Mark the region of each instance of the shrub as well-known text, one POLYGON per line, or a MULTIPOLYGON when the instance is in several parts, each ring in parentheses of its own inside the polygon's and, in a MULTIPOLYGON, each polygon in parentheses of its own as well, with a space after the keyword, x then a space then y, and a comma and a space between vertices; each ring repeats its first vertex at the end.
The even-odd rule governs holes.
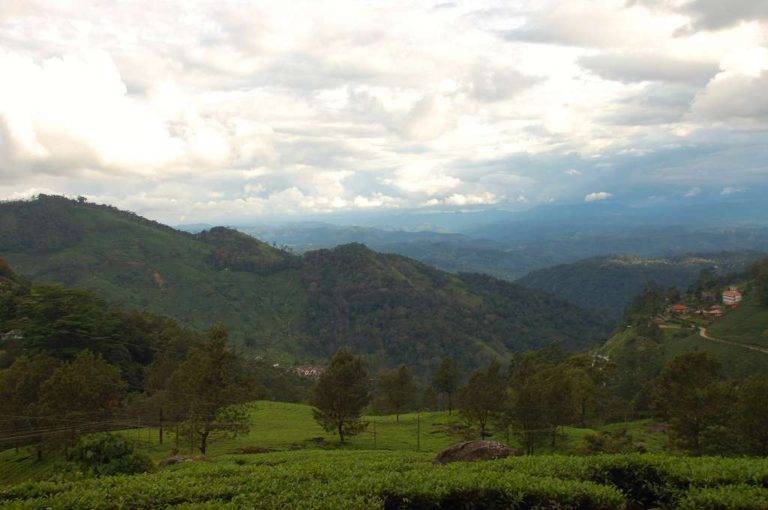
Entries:
POLYGON ((79 464, 84 471, 88 471, 96 476, 104 476, 120 474, 133 474, 151 471, 154 467, 150 459, 146 455, 135 452, 133 444, 120 436, 107 433, 100 433, 81 438, 71 453, 71 460, 79 464))

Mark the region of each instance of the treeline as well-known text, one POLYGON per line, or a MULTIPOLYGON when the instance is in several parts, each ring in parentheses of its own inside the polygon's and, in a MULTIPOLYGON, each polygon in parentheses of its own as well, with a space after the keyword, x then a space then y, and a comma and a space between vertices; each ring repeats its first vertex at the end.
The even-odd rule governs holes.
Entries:
MULTIPOLYGON (((435 372, 429 385, 421 389, 407 366, 403 366, 374 375, 368 373, 364 360, 343 349, 331 359, 328 370, 320 377, 311 398, 315 419, 326 431, 337 434, 342 441, 367 429, 368 422, 362 418, 366 411, 381 411, 397 415, 409 411, 449 410, 453 397, 464 427, 460 430, 467 438, 506 437, 507 442, 515 435, 526 454, 532 454, 542 448, 556 449, 562 440, 562 427, 593 427, 629 418, 627 403, 619 396, 615 366, 608 358, 590 355, 567 356, 558 348, 549 348, 514 356, 506 367, 496 362, 463 378, 450 358, 446 358, 435 372), (442 396, 442 404, 438 404, 437 395, 442 396)), ((672 447, 691 454, 768 455, 768 375, 740 381, 727 380, 721 374, 721 366, 705 352, 689 352, 674 357, 646 387, 650 415, 668 425, 672 447)), ((646 445, 635 441, 620 427, 615 432, 591 434, 585 437, 584 453, 626 453, 646 451, 646 445)))
POLYGON ((35 445, 39 457, 49 449, 70 448, 82 434, 95 431, 150 426, 157 428, 162 443, 164 428, 171 425, 204 453, 210 439, 217 435, 243 431, 249 422, 242 404, 258 399, 300 401, 306 399, 309 383, 291 372, 271 366, 265 361, 236 354, 229 349, 226 330, 219 326, 203 332, 188 329, 168 318, 110 307, 90 293, 54 285, 31 285, 15 276, 6 263, 0 260, 0 442, 4 447, 35 445))

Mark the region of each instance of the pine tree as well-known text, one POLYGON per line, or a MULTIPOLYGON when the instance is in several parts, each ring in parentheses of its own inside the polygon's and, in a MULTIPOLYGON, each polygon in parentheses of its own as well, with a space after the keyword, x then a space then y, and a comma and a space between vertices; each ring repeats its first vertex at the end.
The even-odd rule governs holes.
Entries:
POLYGON ((450 415, 452 408, 452 398, 459 386, 460 376, 459 372, 452 358, 447 357, 442 360, 440 365, 433 376, 433 386, 440 392, 446 395, 447 399, 447 409, 450 415))
POLYGON ((174 372, 169 382, 168 396, 176 412, 186 419, 185 430, 198 441, 198 448, 202 455, 206 453, 209 439, 214 432, 229 435, 248 432, 249 424, 247 413, 237 405, 249 400, 253 395, 250 382, 239 369, 237 356, 227 349, 227 331, 221 327, 215 327, 210 331, 208 340, 192 348, 184 361, 174 372))
POLYGON ((721 427, 727 423, 730 404, 730 388, 722 379, 720 373, 721 365, 707 353, 698 351, 681 354, 672 359, 663 370, 656 389, 655 402, 656 408, 661 416, 669 420, 673 437, 680 445, 697 455, 701 453, 704 445, 702 441, 708 431, 716 427, 721 427))
POLYGON ((364 430, 365 425, 360 419, 363 410, 370 401, 370 385, 368 373, 361 358, 355 356, 346 349, 342 349, 332 357, 329 367, 320 377, 314 389, 311 402, 314 407, 313 414, 316 421, 328 432, 336 432, 342 444, 346 437, 356 434, 364 430))
POLYGON ((492 362, 485 372, 480 370, 474 372, 465 386, 458 391, 458 406, 462 414, 471 423, 477 424, 481 438, 485 437, 489 420, 503 411, 507 399, 506 388, 506 383, 502 374, 500 366, 497 362, 492 362))
POLYGON ((379 390, 385 406, 388 410, 396 415, 396 421, 399 422, 399 415, 416 401, 416 385, 410 370, 405 365, 401 365, 398 369, 386 370, 381 373, 379 380, 379 390))

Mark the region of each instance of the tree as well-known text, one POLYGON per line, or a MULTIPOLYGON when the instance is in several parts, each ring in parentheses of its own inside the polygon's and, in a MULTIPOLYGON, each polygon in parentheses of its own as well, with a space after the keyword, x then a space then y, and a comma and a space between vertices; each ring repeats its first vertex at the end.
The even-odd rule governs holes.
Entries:
POLYGON ((441 393, 445 394, 447 399, 447 408, 450 415, 452 410, 452 398, 459 386, 460 375, 453 358, 445 357, 436 371, 433 377, 433 386, 441 393))
POLYGON ((490 419, 503 411, 506 399, 506 385, 499 363, 494 361, 485 371, 477 370, 471 375, 466 385, 459 390, 457 400, 459 410, 470 424, 477 424, 481 438, 486 436, 487 428, 490 419))
POLYGON ((379 378, 379 391, 385 406, 388 410, 396 415, 396 421, 399 422, 399 415, 415 402, 417 389, 415 382, 410 370, 404 365, 395 369, 387 370, 382 371, 379 378))
POLYGON ((755 298, 758 303, 764 306, 768 306, 768 259, 763 259, 750 267, 749 273, 753 280, 755 298))
POLYGON ((118 368, 108 363, 99 355, 94 354, 88 350, 83 350, 69 363, 61 366, 52 372, 50 376, 41 387, 39 408, 42 414, 56 420, 64 420, 64 426, 58 435, 47 438, 69 445, 82 433, 105 428, 104 424, 98 424, 109 418, 119 409, 126 385, 122 379, 118 368))
POLYGON ((658 382, 655 395, 655 406, 660 415, 669 420, 673 437, 682 446, 696 455, 701 454, 703 448, 702 439, 708 430, 727 424, 730 404, 730 388, 720 377, 720 364, 707 353, 695 351, 681 354, 672 359, 664 368, 658 382))
POLYGON ((518 379, 511 392, 510 404, 506 413, 509 417, 508 421, 517 425, 517 432, 527 453, 532 454, 537 443, 549 434, 551 447, 555 448, 559 427, 569 424, 579 418, 583 396, 582 392, 586 377, 582 370, 563 364, 558 365, 540 365, 531 372, 524 378, 518 379))
POLYGON ((345 349, 341 349, 332 357, 329 367, 320 377, 314 389, 311 402, 314 407, 313 414, 316 421, 328 432, 336 432, 342 444, 346 437, 360 432, 365 429, 365 424, 360 420, 362 412, 371 400, 369 376, 362 360, 345 349))
POLYGON ((0 415, 5 416, 0 422, 0 431, 17 438, 8 446, 16 446, 33 443, 38 444, 37 451, 38 460, 42 460, 42 448, 40 443, 44 437, 33 432, 44 428, 50 424, 40 415, 40 395, 43 384, 60 365, 58 361, 46 355, 38 355, 32 357, 24 356, 18 357, 8 369, 0 371, 0 415))
POLYGON ((249 400, 253 396, 251 381, 239 370, 238 357, 226 348, 228 335, 223 327, 214 327, 209 332, 208 339, 201 344, 191 348, 185 360, 172 374, 169 384, 169 398, 178 412, 186 421, 184 429, 194 439, 198 440, 198 449, 203 455, 207 452, 208 441, 213 433, 234 434, 247 432, 249 425, 247 412, 237 405, 249 400))
POLYGON ((433 386, 426 386, 421 396, 419 406, 420 410, 427 411, 434 411, 438 409, 438 396, 436 391, 433 386))
POLYGON ((636 296, 627 308, 625 309, 623 321, 624 325, 634 325, 638 323, 646 322, 663 311, 666 304, 665 297, 654 284, 648 284, 640 294, 636 296))
POLYGON ((550 446, 554 449, 556 445, 556 441, 559 428, 573 422, 578 418, 579 414, 581 374, 575 369, 570 370, 562 365, 540 371, 534 378, 533 385, 539 387, 539 405, 543 407, 544 419, 550 431, 550 446))
POLYGON ((117 367, 108 363, 100 356, 86 350, 80 352, 70 363, 62 365, 54 371, 41 387, 41 407, 49 414, 64 418, 87 418, 92 421, 97 417, 105 417, 111 415, 118 408, 125 389, 125 384, 117 367))
POLYGON ((761 456, 768 456, 768 376, 755 376, 744 382, 738 390, 738 402, 736 420, 737 428, 744 439, 750 451, 761 456))

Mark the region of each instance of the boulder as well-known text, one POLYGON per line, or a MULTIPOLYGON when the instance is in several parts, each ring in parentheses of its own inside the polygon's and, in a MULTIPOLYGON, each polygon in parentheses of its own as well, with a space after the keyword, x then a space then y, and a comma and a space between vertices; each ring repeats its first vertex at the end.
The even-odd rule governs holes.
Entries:
POLYGON ((494 441, 480 440, 459 443, 451 446, 440 452, 436 457, 435 462, 443 464, 453 462, 482 461, 501 459, 514 454, 514 451, 502 443, 494 441))
POLYGON ((163 467, 175 464, 189 462, 197 462, 206 460, 205 456, 199 455, 176 455, 160 460, 157 464, 161 467, 163 467))

